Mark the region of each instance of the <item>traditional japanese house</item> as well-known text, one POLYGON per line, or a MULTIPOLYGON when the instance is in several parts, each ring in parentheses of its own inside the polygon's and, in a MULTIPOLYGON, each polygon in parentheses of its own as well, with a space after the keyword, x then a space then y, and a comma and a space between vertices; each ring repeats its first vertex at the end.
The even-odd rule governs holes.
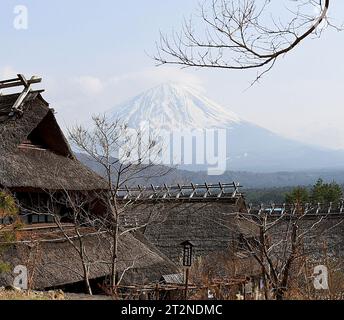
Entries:
POLYGON ((5 188, 13 193, 23 208, 34 208, 33 212, 40 214, 31 214, 23 209, 21 212, 26 223, 48 223, 52 216, 44 215, 43 209, 49 198, 48 192, 67 191, 86 191, 90 192, 105 189, 106 185, 102 178, 77 161, 65 137, 56 121, 54 109, 50 108, 48 104, 41 95, 42 91, 30 89, 32 85, 41 79, 26 80, 22 75, 15 79, 0 81, 0 88, 23 86, 24 92, 5 95, 0 95, 0 188, 5 188))
MULTIPOLYGON (((63 233, 52 220, 51 214, 46 213, 47 203, 54 201, 50 194, 56 195, 60 192, 82 193, 97 195, 99 191, 106 192, 107 186, 104 180, 77 160, 56 120, 54 111, 42 96, 42 90, 33 90, 31 86, 42 81, 33 77, 29 80, 19 74, 17 78, 0 81, 0 89, 23 87, 23 92, 0 95, 0 188, 11 192, 19 204, 21 217, 25 225, 18 232, 18 239, 1 253, 0 260, 9 263, 11 270, 20 264, 28 268, 32 289, 39 289, 74 286, 83 281, 81 261, 68 240, 76 238, 76 232, 69 220, 65 222, 63 233), (65 234, 69 234, 67 241, 65 234)), ((149 282, 160 279, 163 274, 175 273, 179 271, 174 264, 149 243, 145 243, 129 232, 119 242, 119 272, 130 269, 124 278, 125 283, 149 282), (135 263, 128 269, 134 259, 135 263)), ((82 233, 89 256, 96 261, 108 261, 111 250, 106 234, 96 235, 85 228, 82 233)), ((110 275, 109 263, 94 264, 90 271, 90 280, 104 279, 110 275)), ((0 274, 0 285, 12 285, 16 274, 10 272, 0 274)), ((52 203, 49 205, 56 210, 55 214, 63 214, 68 208, 52 203)), ((91 208, 101 215, 104 207, 100 205, 95 205, 91 208)), ((5 225, 8 221, 0 220, 0 225, 5 225)))

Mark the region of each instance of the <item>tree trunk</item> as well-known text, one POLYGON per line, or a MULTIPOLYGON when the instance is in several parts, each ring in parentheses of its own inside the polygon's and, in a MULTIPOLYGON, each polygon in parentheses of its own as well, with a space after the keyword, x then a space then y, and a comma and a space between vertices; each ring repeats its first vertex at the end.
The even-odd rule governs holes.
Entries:
POLYGON ((115 226, 113 229, 113 245, 112 260, 111 279, 111 287, 114 295, 117 296, 117 287, 118 283, 117 283, 118 255, 118 224, 116 220, 115 226))
POLYGON ((266 276, 266 275, 263 268, 262 269, 262 274, 263 280, 264 292, 265 300, 269 300, 269 290, 267 281, 266 276))
POLYGON ((86 291, 89 295, 93 295, 89 279, 89 267, 85 258, 85 248, 83 242, 83 240, 79 233, 77 231, 79 238, 80 251, 79 253, 82 264, 83 270, 83 274, 85 287, 86 291))
POLYGON ((83 263, 84 280, 85 287, 87 294, 92 295, 93 295, 92 289, 90 284, 89 277, 89 271, 87 266, 83 263))

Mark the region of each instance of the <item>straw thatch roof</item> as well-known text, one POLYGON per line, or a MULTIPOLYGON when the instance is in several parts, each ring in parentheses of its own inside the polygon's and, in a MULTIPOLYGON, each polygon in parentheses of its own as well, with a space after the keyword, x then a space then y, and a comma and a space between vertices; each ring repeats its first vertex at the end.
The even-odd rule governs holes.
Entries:
POLYGON ((233 244, 233 239, 236 239, 240 232, 237 219, 238 213, 245 209, 244 204, 244 200, 240 195, 235 199, 220 200, 220 199, 211 201, 200 199, 190 202, 179 201, 161 202, 141 202, 128 208, 124 216, 124 226, 127 222, 129 227, 136 224, 141 225, 152 220, 142 231, 145 237, 170 259, 176 263, 180 263, 182 256, 182 250, 180 244, 186 240, 191 241, 194 245, 194 252, 195 256, 206 256, 214 252, 226 250, 233 244))
POLYGON ((12 107, 20 94, 15 94, 0 96, 0 187, 14 188, 28 188, 57 190, 61 189, 70 190, 94 190, 107 188, 105 182, 96 174, 77 161, 55 118, 53 110, 49 108, 49 104, 44 100, 39 92, 31 92, 25 100, 20 114, 13 112, 12 107))
MULTIPOLYGON (((3 253, 3 260, 11 264, 11 269, 18 265, 23 265, 27 267, 30 279, 32 277, 33 289, 40 289, 63 286, 67 284, 77 283, 83 280, 82 275, 82 265, 79 257, 76 251, 59 231, 47 228, 34 231, 30 230, 26 235, 23 230, 19 236, 22 242, 10 246, 3 253)), ((142 242, 142 235, 139 240, 135 235, 129 233, 120 238, 119 243, 119 262, 118 269, 120 273, 128 267, 133 266, 126 274, 123 284, 146 284, 159 281, 162 275, 172 273, 178 273, 177 267, 151 244, 142 242)), ((111 249, 110 245, 111 241, 106 234, 96 235, 90 232, 85 235, 84 242, 87 254, 94 263, 91 267, 90 272, 90 279, 95 279, 105 277, 110 275, 110 263, 111 249)), ((0 274, 0 286, 5 285, 11 285, 15 275, 10 273, 0 274)))

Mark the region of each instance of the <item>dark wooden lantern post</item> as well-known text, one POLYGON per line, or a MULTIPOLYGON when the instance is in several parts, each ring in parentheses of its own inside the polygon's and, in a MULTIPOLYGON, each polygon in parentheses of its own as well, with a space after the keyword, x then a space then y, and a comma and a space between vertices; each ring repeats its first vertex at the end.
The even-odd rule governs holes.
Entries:
POLYGON ((190 268, 192 265, 192 261, 193 249, 194 245, 189 241, 185 241, 180 244, 183 248, 183 266, 185 269, 185 295, 184 297, 186 301, 188 298, 188 292, 189 276, 189 272, 190 268))

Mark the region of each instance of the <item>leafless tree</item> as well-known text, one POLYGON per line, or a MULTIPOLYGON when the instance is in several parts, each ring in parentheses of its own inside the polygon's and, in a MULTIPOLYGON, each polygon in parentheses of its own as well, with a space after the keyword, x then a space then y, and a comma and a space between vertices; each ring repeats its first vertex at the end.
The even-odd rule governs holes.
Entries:
MULTIPOLYGON (((46 200, 36 204, 22 206, 23 212, 27 213, 22 215, 32 215, 50 217, 58 231, 50 232, 48 238, 38 232, 32 232, 22 240, 11 242, 13 244, 29 244, 31 249, 29 255, 28 260, 26 265, 30 265, 30 284, 33 285, 35 269, 39 266, 40 259, 38 255, 41 253, 40 248, 46 242, 51 243, 64 241, 68 243, 74 254, 68 250, 69 254, 66 261, 61 261, 55 260, 48 263, 67 270, 75 274, 84 281, 85 289, 88 294, 92 295, 92 290, 90 279, 95 276, 91 271, 99 270, 103 270, 103 274, 107 276, 111 273, 113 265, 113 260, 111 254, 113 251, 113 236, 111 227, 113 222, 105 208, 104 199, 107 199, 108 190, 88 191, 72 191, 64 190, 62 187, 57 191, 46 190, 46 200), (80 262, 81 270, 78 265, 74 266, 70 264, 71 254, 80 262), (30 255, 34 252, 34 256, 30 255)), ((119 257, 121 264, 120 268, 116 270, 117 278, 117 286, 119 286, 127 273, 127 272, 136 267, 139 262, 147 256, 147 252, 140 252, 132 255, 130 259, 119 257)), ((131 231, 136 230, 145 226, 150 218, 148 218, 135 225, 124 224, 119 228, 117 242, 117 247, 119 242, 128 240, 122 237, 131 231)), ((105 292, 113 294, 108 288, 104 287, 105 292)), ((124 221, 119 219, 121 224, 124 221)))
POLYGON ((54 194, 50 193, 50 201, 48 202, 52 208, 47 212, 54 217, 53 218, 60 231, 79 256, 83 272, 82 274, 87 292, 88 294, 92 295, 92 289, 90 283, 90 275, 91 267, 99 262, 94 260, 93 256, 89 251, 100 246, 87 246, 86 239, 92 235, 93 242, 97 241, 101 241, 101 236, 105 231, 102 227, 102 225, 96 222, 100 219, 92 213, 92 201, 97 200, 98 195, 93 194, 93 200, 91 194, 87 192, 72 192, 64 191, 63 193, 55 197, 54 194), (69 209, 69 212, 63 216, 56 210, 56 206, 63 206, 69 209), (62 218, 68 219, 71 223, 71 225, 62 222, 62 218))
POLYGON ((97 166, 101 168, 101 173, 107 182, 105 187, 107 191, 103 195, 103 201, 107 204, 108 211, 103 214, 102 221, 103 225, 112 237, 111 270, 111 284, 114 294, 116 294, 118 285, 123 278, 123 274, 119 276, 118 269, 119 257, 118 257, 120 237, 129 232, 132 232, 142 228, 155 219, 154 215, 149 215, 146 221, 135 224, 127 225, 124 221, 124 216, 130 206, 134 205, 136 200, 118 202, 118 196, 120 189, 135 182, 137 179, 150 178, 166 174, 171 170, 161 166, 154 166, 157 160, 161 151, 162 145, 149 134, 138 130, 130 130, 127 125, 120 120, 115 120, 107 119, 105 115, 93 117, 93 128, 87 129, 82 126, 77 126, 69 130, 69 136, 72 144, 93 161, 97 166))
POLYGON ((340 29, 330 22, 328 18, 328 13, 330 6, 330 0, 298 0, 294 1, 286 0, 277 2, 268 0, 209 0, 200 5, 200 21, 191 19, 185 22, 181 32, 174 32, 171 36, 160 34, 160 40, 157 44, 157 52, 153 59, 159 64, 174 64, 186 67, 217 68, 233 70, 259 69, 255 82, 273 67, 277 59, 290 52, 307 38, 319 35, 328 25, 340 29), (287 8, 282 15, 281 12, 285 9, 284 4, 287 8))
MULTIPOLYGON (((47 202, 42 202, 38 205, 33 204, 30 206, 26 205, 22 205, 23 217, 26 215, 49 216, 56 226, 60 233, 51 233, 49 239, 42 238, 39 234, 31 233, 30 238, 16 243, 30 243, 31 248, 39 247, 46 242, 57 242, 63 240, 67 241, 79 258, 80 263, 82 267, 82 273, 77 268, 73 268, 68 264, 58 261, 54 261, 53 263, 68 269, 82 278, 84 282, 86 291, 88 294, 92 295, 92 289, 90 283, 90 276, 91 268, 99 263, 107 263, 94 258, 98 255, 96 253, 103 249, 103 236, 106 231, 103 227, 103 223, 99 223, 99 217, 94 212, 92 207, 95 202, 99 201, 99 194, 95 192, 79 191, 71 191, 65 190, 61 187, 61 191, 45 191, 47 202), (92 246, 89 245, 89 238, 92 238, 92 246)), ((31 271, 31 284, 33 281, 33 276, 34 270, 31 271)), ((39 260, 36 255, 34 263, 39 260)))
POLYGON ((241 251, 254 258, 260 268, 264 286, 266 299, 282 299, 289 288, 293 277, 300 273, 300 269, 304 266, 304 259, 313 257, 319 249, 319 240, 321 236, 343 223, 343 219, 336 220, 328 225, 331 214, 323 214, 309 218, 309 212, 310 208, 305 209, 305 206, 297 205, 294 213, 284 212, 272 215, 270 210, 262 210, 257 214, 250 214, 244 213, 239 215, 238 223, 241 227, 242 232, 240 235, 241 251))

